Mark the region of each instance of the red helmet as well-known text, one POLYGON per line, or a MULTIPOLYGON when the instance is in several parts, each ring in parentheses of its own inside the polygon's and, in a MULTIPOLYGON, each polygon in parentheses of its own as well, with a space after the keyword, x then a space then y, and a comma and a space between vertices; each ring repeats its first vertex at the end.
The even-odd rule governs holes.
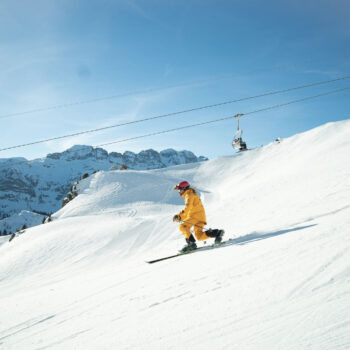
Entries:
POLYGON ((190 187, 190 185, 187 181, 183 181, 179 183, 180 184, 175 185, 174 189, 177 190, 182 191, 180 190, 184 190, 190 187))

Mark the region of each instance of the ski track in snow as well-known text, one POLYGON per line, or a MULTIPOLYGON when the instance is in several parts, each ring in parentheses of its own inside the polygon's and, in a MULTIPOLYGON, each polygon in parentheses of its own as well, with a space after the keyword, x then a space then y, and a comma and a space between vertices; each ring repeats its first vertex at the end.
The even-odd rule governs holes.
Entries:
MULTIPOLYGON (((323 273, 340 259, 344 257, 345 255, 348 256, 349 252, 349 248, 347 247, 339 253, 338 253, 326 263, 324 264, 320 267, 307 278, 290 293, 289 297, 293 297, 293 296, 302 294, 303 293, 305 289, 309 289, 315 281, 317 281, 323 273)), ((321 288, 321 286, 317 286, 312 290, 318 290, 316 289, 321 288)), ((331 280, 327 283, 331 283, 332 281, 331 280)))

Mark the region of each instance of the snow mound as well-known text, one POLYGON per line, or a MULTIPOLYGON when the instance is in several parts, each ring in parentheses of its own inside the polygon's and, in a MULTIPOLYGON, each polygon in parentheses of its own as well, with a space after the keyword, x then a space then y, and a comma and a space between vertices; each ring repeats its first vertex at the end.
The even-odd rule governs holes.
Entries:
POLYGON ((41 224, 43 219, 45 216, 40 214, 25 210, 20 211, 20 212, 10 216, 4 219, 0 220, 0 227, 1 227, 8 232, 15 232, 18 230, 22 229, 22 227, 18 227, 18 223, 19 221, 22 225, 26 225, 28 227, 35 226, 41 224))

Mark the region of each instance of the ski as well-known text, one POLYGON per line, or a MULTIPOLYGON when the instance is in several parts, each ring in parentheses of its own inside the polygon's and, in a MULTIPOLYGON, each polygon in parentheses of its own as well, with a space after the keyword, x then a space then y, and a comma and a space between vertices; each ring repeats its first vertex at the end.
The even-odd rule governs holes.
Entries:
POLYGON ((154 260, 146 261, 146 263, 152 264, 158 262, 174 258, 186 255, 188 255, 192 254, 201 250, 208 250, 220 247, 221 246, 225 245, 233 239, 228 239, 230 240, 222 241, 222 242, 218 244, 214 244, 206 246, 199 247, 195 249, 188 252, 182 253, 180 252, 176 254, 160 258, 154 260))

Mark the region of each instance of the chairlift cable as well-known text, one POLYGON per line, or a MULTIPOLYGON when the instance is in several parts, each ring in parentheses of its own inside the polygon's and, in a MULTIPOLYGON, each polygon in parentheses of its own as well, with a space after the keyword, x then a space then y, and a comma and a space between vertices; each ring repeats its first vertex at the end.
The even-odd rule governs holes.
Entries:
MULTIPOLYGON (((2 119, 40 112, 48 111, 66 108, 81 105, 93 103, 117 98, 124 97, 136 94, 147 93, 155 91, 162 90, 162 88, 155 88, 143 90, 127 93, 122 94, 118 94, 96 98, 89 99, 75 102, 67 103, 60 104, 52 106, 39 108, 34 109, 20 112, 16 112, 2 115, 0 115, 0 119, 2 119)), ((338 78, 309 84, 298 87, 277 91, 251 97, 245 98, 238 100, 234 100, 212 105, 196 108, 192 110, 197 110, 205 108, 215 107, 220 105, 232 103, 247 100, 252 98, 256 98, 295 90, 314 86, 326 84, 342 80, 349 79, 350 76, 344 76, 338 78)), ((172 88, 182 86, 181 84, 179 85, 174 85, 165 87, 164 89, 172 88)), ((180 113, 184 113, 187 111, 177 112, 180 113)), ((194 82, 194 84, 202 81, 194 82)))
MULTIPOLYGON (((3 151, 17 148, 24 147, 47 142, 71 137, 78 136, 85 134, 92 133, 119 127, 138 123, 153 120, 182 114, 205 109, 216 107, 220 106, 244 101, 268 96, 292 91, 305 88, 328 83, 341 80, 348 79, 350 78, 350 76, 347 76, 335 79, 326 81, 309 84, 292 88, 282 90, 274 91, 262 94, 239 99, 227 101, 215 104, 203 106, 185 110, 174 112, 147 118, 137 120, 129 122, 121 123, 104 127, 79 132, 56 137, 40 140, 18 145, 2 148, 1 147, 0 152, 3 151)), ((323 94, 319 95, 322 96, 323 94)))
MULTIPOLYGON (((181 127, 166 130, 138 136, 124 139, 97 145, 94 147, 100 147, 109 145, 138 139, 146 137, 158 135, 166 133, 180 130, 194 127, 206 125, 227 120, 232 119, 236 117, 236 115, 231 116, 218 119, 208 121, 200 123, 193 124, 181 127)), ((320 94, 300 99, 294 100, 289 102, 267 107, 253 111, 242 114, 244 116, 266 111, 279 108, 296 103, 305 101, 320 97, 345 91, 350 89, 350 87, 346 87, 346 88, 330 91, 320 94)))
MULTIPOLYGON (((123 142, 134 140, 151 136, 154 136, 193 127, 199 126, 206 125, 227 120, 235 118, 238 114, 231 116, 194 124, 176 128, 166 130, 148 134, 141 135, 134 137, 129 138, 115 141, 97 145, 92 146, 94 147, 100 147, 123 142)), ((241 116, 249 115, 262 112, 269 110, 275 109, 293 104, 295 103, 302 102, 320 97, 342 92, 350 89, 350 86, 345 88, 336 90, 328 91, 328 92, 300 99, 295 100, 280 104, 264 108, 241 114, 241 116)), ((7 168, 10 166, 22 164, 32 162, 38 160, 44 160, 46 157, 36 158, 36 159, 17 162, 11 164, 7 164, 2 166, 0 164, 0 168, 7 168)))

